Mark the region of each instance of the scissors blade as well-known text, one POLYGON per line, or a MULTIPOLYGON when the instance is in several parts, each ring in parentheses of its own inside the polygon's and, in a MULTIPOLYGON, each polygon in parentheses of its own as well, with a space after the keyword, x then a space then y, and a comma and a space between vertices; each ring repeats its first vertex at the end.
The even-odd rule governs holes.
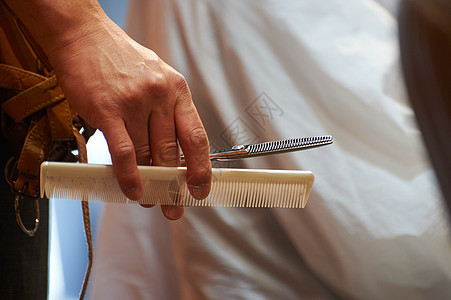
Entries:
POLYGON ((320 136, 316 136, 292 139, 273 141, 254 144, 240 145, 236 145, 232 147, 218 150, 210 154, 210 160, 227 160, 245 158, 276 154, 280 153, 297 151, 302 150, 309 149, 333 143, 333 137, 330 135, 324 135, 320 136))

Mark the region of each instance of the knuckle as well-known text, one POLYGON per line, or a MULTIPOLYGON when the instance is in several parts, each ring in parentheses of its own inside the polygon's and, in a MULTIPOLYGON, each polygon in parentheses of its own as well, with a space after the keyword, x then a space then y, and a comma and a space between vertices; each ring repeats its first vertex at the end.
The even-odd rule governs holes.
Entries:
POLYGON ((121 96, 122 97, 121 100, 123 100, 124 104, 135 104, 143 99, 143 91, 146 89, 141 89, 141 87, 137 85, 133 85, 129 87, 127 93, 123 93, 121 96))
POLYGON ((167 98, 170 92, 170 89, 167 78, 162 74, 153 74, 151 78, 149 78, 146 82, 146 88, 145 88, 149 93, 151 95, 156 98, 163 99, 167 98))
POLYGON ((135 147, 135 152, 138 164, 143 165, 147 165, 149 162, 150 164, 150 157, 151 153, 150 148, 148 145, 144 145, 146 146, 135 147))
POLYGON ((189 87, 187 82, 184 76, 178 73, 177 74, 175 77, 175 83, 178 91, 182 93, 189 93, 189 87))
POLYGON ((197 148, 209 148, 209 144, 207 135, 204 129, 200 127, 198 127, 191 129, 188 134, 190 144, 194 147, 197 148))
POLYGON ((120 118, 120 114, 119 104, 115 102, 108 100, 101 96, 96 97, 92 99, 92 103, 96 104, 83 107, 79 109, 75 108, 78 114, 93 127, 101 129, 107 127, 112 121, 114 119, 120 118))
POLYGON ((120 162, 124 161, 129 160, 135 155, 134 151, 133 146, 127 143, 123 142, 114 146, 114 148, 112 152, 114 153, 114 157, 111 158, 115 160, 116 161, 120 162))
POLYGON ((186 80, 181 74, 177 73, 175 80, 175 85, 177 93, 177 98, 182 100, 192 102, 192 100, 190 90, 188 84, 186 80))
POLYGON ((187 164, 187 166, 192 168, 191 171, 197 178, 201 178, 202 174, 207 177, 211 175, 208 172, 209 168, 211 168, 209 154, 209 143, 207 135, 203 127, 197 127, 187 132, 189 132, 184 140, 184 143, 187 147, 185 157, 187 164))
MULTIPOLYGON (((177 143, 175 142, 171 142, 169 143, 165 143, 159 146, 155 154, 158 157, 155 157, 157 162, 164 165, 169 164, 173 164, 179 161, 179 148, 177 143)), ((153 156, 154 155, 154 151, 152 151, 153 156)))

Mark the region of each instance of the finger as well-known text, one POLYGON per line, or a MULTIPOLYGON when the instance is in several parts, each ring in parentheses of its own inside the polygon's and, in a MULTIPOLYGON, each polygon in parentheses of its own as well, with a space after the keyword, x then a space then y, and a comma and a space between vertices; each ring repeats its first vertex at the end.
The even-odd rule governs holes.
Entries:
MULTIPOLYGON (((176 167, 180 165, 180 152, 175 131, 174 116, 173 103, 175 103, 169 98, 159 103, 163 103, 163 105, 155 108, 152 112, 149 125, 152 161, 153 165, 160 166, 176 167)), ((161 208, 163 215, 170 220, 175 220, 180 218, 183 216, 184 210, 182 206, 170 205, 162 205, 161 208)))
POLYGON ((186 179, 188 187, 192 196, 197 199, 203 199, 207 197, 210 191, 211 185, 211 165, 209 155, 209 144, 206 132, 199 117, 190 95, 189 90, 184 91, 182 90, 179 96, 175 110, 175 120, 178 139, 181 147, 184 153, 187 169, 186 179))
POLYGON ((120 187, 126 197, 133 200, 137 200, 141 198, 143 193, 143 187, 141 178, 137 168, 137 164, 136 160, 134 147, 125 127, 124 122, 120 119, 114 119, 103 126, 102 130, 107 141, 109 150, 110 152, 114 171, 120 187))
POLYGON ((147 118, 143 116, 142 118, 133 120, 130 124, 125 126, 133 143, 137 162, 138 165, 143 165, 147 166, 151 165, 151 152, 149 132, 148 128, 149 128, 150 120, 147 115, 147 118), (145 124, 145 126, 142 125, 145 124))
POLYGON ((175 205, 171 206, 162 205, 161 208, 163 214, 167 219, 174 220, 180 219, 183 216, 184 212, 184 207, 175 205))
POLYGON ((173 109, 169 107, 156 109, 152 113, 149 124, 150 140, 151 149, 152 149, 151 157, 153 165, 173 167, 179 166, 180 162, 180 152, 175 131, 174 116, 173 109))
MULTIPOLYGON (((127 126, 127 132, 129 132, 130 137, 134 144, 135 153, 136 159, 138 165, 147 165, 145 166, 151 165, 152 161, 151 160, 151 152, 148 127, 150 120, 143 119, 143 121, 134 120, 134 122, 130 122, 131 125, 127 126), (141 125, 140 127, 132 126, 135 124, 141 125), (146 126, 142 126, 143 123, 148 125, 146 126)), ((147 204, 140 204, 142 207, 149 208, 153 207, 155 205, 147 204)))
POLYGON ((140 204, 142 207, 147 208, 151 208, 155 206, 156 205, 150 204, 140 204))
POLYGON ((167 218, 171 220, 175 220, 181 218, 184 213, 184 209, 182 205, 184 199, 180 192, 180 188, 185 184, 185 180, 181 181, 179 177, 175 177, 171 182, 168 187, 170 198, 172 205, 166 206, 161 207, 163 213, 167 218))
POLYGON ((149 143, 149 141, 148 140, 145 144, 143 143, 134 143, 135 153, 137 164, 143 166, 149 166, 152 164, 151 155, 151 151, 149 143))

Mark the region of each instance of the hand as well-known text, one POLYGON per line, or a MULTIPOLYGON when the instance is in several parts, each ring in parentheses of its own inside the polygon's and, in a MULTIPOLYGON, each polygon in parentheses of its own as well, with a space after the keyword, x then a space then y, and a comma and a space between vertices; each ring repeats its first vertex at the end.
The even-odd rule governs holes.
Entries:
MULTIPOLYGON (((208 195, 211 172, 210 168, 208 139, 193 103, 187 84, 184 78, 160 59, 156 54, 133 41, 111 22, 108 27, 96 28, 90 27, 83 37, 65 46, 57 57, 53 57, 54 68, 59 82, 71 106, 92 126, 102 130, 108 143, 116 176, 125 195, 132 199, 139 199, 142 195, 142 185, 136 164, 146 165, 178 166, 180 157, 178 141, 186 156, 188 185, 191 193, 195 198, 202 199, 208 195)), ((183 207, 163 207, 163 213, 174 220, 183 214, 183 207)))
MULTIPOLYGON (((191 195, 198 199, 206 198, 210 190, 211 170, 208 139, 191 97, 189 89, 184 77, 165 63, 152 51, 138 44, 129 37, 100 10, 85 8, 87 18, 80 15, 74 17, 66 16, 67 22, 58 24, 65 28, 51 29, 59 34, 49 32, 49 36, 41 35, 42 45, 55 71, 58 81, 71 105, 88 124, 101 130, 107 141, 117 179, 122 190, 128 198, 136 200, 142 196, 143 192, 142 182, 137 169, 137 164, 145 165, 178 166, 180 162, 179 144, 184 152, 187 166, 187 182, 191 195)), ((183 216, 183 207, 170 206, 162 208, 164 215, 172 220, 183 216)), ((40 32, 36 32, 36 36, 40 37, 40 32)))

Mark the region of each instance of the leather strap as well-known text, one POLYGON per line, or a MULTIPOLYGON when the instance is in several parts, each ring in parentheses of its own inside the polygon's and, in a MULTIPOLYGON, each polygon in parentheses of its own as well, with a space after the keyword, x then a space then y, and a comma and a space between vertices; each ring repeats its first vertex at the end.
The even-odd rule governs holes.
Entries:
POLYGON ((69 140, 73 140, 74 136, 72 123, 73 117, 69 104, 66 100, 59 102, 54 104, 47 107, 47 115, 49 119, 52 140, 56 141, 69 140))
POLYGON ((16 192, 23 193, 37 197, 39 194, 39 176, 41 163, 49 156, 51 140, 48 116, 44 116, 38 123, 31 128, 24 143, 17 167, 17 177, 14 182, 14 189, 16 192))
POLYGON ((39 83, 47 79, 47 78, 41 75, 28 71, 9 65, 4 64, 0 64, 0 83, 2 88, 22 91, 39 83))
MULTIPOLYGON (((88 264, 82 288, 80 295, 80 299, 83 299, 86 293, 89 280, 92 268, 93 260, 93 247, 91 227, 90 220, 89 205, 89 201, 82 201, 81 204, 82 204, 83 218, 85 233, 88 249, 88 264)), ((74 134, 79 152, 79 161, 82 163, 87 163, 87 151, 84 137, 78 131, 74 129, 74 134)))
POLYGON ((14 184, 14 189, 18 192, 35 196, 39 190, 39 168, 41 163, 49 157, 50 148, 53 141, 64 140, 74 140, 74 136, 73 125, 72 121, 74 117, 61 89, 58 85, 55 75, 49 78, 27 71, 6 65, 0 65, 0 87, 22 91, 2 104, 2 109, 17 123, 46 108, 46 114, 36 120, 34 124, 31 123, 29 131, 24 143, 17 166, 17 177, 14 184))
POLYGON ((16 123, 24 119, 34 113, 52 104, 60 101, 64 99, 64 95, 57 83, 56 77, 52 76, 28 88, 2 104, 2 108, 16 123))

